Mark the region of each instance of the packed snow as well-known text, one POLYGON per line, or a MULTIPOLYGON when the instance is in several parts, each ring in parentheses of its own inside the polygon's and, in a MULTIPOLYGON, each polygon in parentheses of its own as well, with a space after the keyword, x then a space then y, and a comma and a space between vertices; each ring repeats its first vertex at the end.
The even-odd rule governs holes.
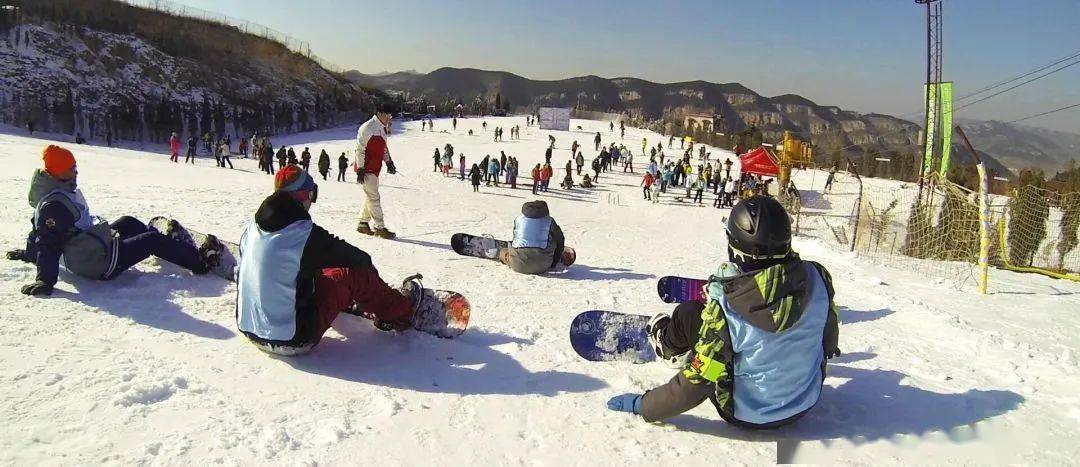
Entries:
MULTIPOLYGON (((986 297, 921 273, 887 267, 848 253, 830 234, 828 215, 804 216, 795 248, 803 257, 821 262, 832 272, 841 309, 840 357, 831 362, 820 403, 799 423, 774 431, 750 432, 724 424, 709 403, 660 425, 604 407, 610 395, 648 390, 674 374, 662 364, 596 363, 579 359, 568 343, 569 322, 582 310, 604 309, 643 314, 672 310, 656 297, 655 280, 664 275, 707 276, 726 255, 723 228, 728 210, 680 203, 668 197, 657 206, 641 198, 641 137, 668 145, 668 138, 629 127, 623 143, 636 154, 637 174, 603 173, 595 190, 557 188, 573 139, 591 161, 596 130, 606 143, 618 139, 605 122, 573 120, 583 131, 545 131, 525 126, 525 117, 506 118, 462 119, 454 132, 447 119, 435 120, 435 132, 420 132, 420 122, 395 122, 389 145, 400 174, 382 177, 383 207, 397 241, 377 240, 354 232, 363 194, 358 184, 322 180, 313 220, 368 252, 388 283, 421 271, 427 286, 460 291, 474 308, 468 332, 451 341, 419 333, 385 334, 356 316, 341 315, 313 353, 295 358, 272 357, 258 350, 235 332, 235 286, 214 276, 195 276, 171 264, 149 260, 111 282, 94 282, 63 272, 52 298, 29 298, 17 291, 36 275, 32 265, 8 261, 0 271, 0 461, 4 464, 238 464, 523 465, 769 464, 798 441, 798 455, 861 464, 1020 462, 1042 464, 1071 464, 1079 453, 1080 404, 1078 366, 1080 284, 995 270, 986 297), (568 271, 522 276, 495 262, 456 255, 448 246, 451 234, 461 232, 508 238, 522 202, 544 198, 579 257, 568 271), (533 197, 523 182, 517 189, 485 187, 476 195, 467 183, 433 171, 432 151, 450 143, 472 163, 502 150, 521 161, 522 174, 542 159, 550 133, 557 137, 552 192, 533 197), (522 140, 491 141, 493 128, 522 125, 522 140)), ((165 148, 121 149, 66 144, 78 157, 79 183, 94 213, 108 218, 173 216, 192 228, 236 241, 273 182, 251 160, 235 159, 236 170, 219 169, 206 157, 193 166, 169 163, 165 148)), ((29 228, 28 183, 46 141, 9 128, 1 135, 0 238, 6 248, 20 247, 29 228)), ((355 127, 272 138, 275 144, 337 155, 354 148, 355 127)), ((805 197, 822 213, 845 214, 851 182, 842 177, 835 194, 823 197, 824 173, 809 171, 796 175, 805 197)), ((728 151, 710 147, 714 159, 732 157, 728 151)), ((865 180, 886 187, 897 182, 865 180)))

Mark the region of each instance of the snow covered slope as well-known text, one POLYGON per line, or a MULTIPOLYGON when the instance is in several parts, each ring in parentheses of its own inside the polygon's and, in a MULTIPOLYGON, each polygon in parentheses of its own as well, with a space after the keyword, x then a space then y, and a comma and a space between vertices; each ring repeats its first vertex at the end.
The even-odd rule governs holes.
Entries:
MULTIPOLYGON (((314 221, 368 251, 388 282, 422 271, 429 286, 458 290, 470 298, 474 309, 470 330, 456 341, 420 334, 388 335, 355 316, 342 315, 312 355, 273 359, 234 332, 234 286, 215 277, 194 277, 174 266, 149 260, 112 282, 92 282, 64 272, 52 298, 27 298, 17 290, 35 277, 32 266, 5 261, 0 276, 0 464, 242 464, 519 465, 699 465, 772 463, 780 440, 804 441, 801 447, 848 463, 1002 462, 1075 463, 1080 407, 1078 364, 1080 285, 1036 276, 995 271, 990 296, 958 291, 931 278, 868 263, 832 243, 821 226, 795 241, 797 251, 831 269, 842 311, 841 357, 833 361, 819 405, 798 424, 771 432, 751 433, 724 424, 709 403, 659 426, 604 408, 610 395, 650 389, 674 374, 660 364, 590 363, 577 358, 566 340, 570 319, 582 310, 609 309, 646 314, 671 310, 655 296, 655 279, 666 274, 706 276, 724 256, 723 224, 728 210, 642 201, 638 175, 603 174, 595 191, 554 189, 543 196, 578 254, 578 264, 563 273, 523 277, 493 262, 454 255, 447 244, 455 231, 508 237, 521 203, 534 198, 524 189, 472 188, 432 171, 432 150, 449 142, 471 162, 501 150, 520 158, 523 169, 542 160, 548 132, 522 127, 523 140, 492 143, 492 127, 524 124, 524 117, 489 118, 486 133, 479 119, 461 120, 456 133, 419 132, 419 122, 397 123, 389 146, 401 173, 382 178, 388 228, 399 232, 399 241, 374 240, 354 232, 362 195, 356 183, 321 182, 314 221)), ((80 183, 94 213, 114 219, 127 213, 145 220, 166 213, 195 228, 236 240, 273 183, 249 160, 237 160, 237 170, 217 169, 205 158, 195 166, 168 163, 166 154, 70 145, 79 159, 80 183)), ((0 174, 0 244, 15 248, 24 240, 32 210, 26 204, 28 180, 47 141, 0 134, 4 170, 0 174)), ((353 148, 354 128, 279 137, 274 142, 338 155, 353 148)), ((590 148, 593 131, 610 140, 606 122, 575 121, 585 132, 558 132, 554 165, 560 174, 573 138, 590 148)), ((823 174, 799 174, 801 188, 822 189, 823 174)), ((637 154, 643 133, 629 128, 625 144, 637 154)), ((450 122, 441 120, 435 129, 448 132, 450 122)), ((662 137, 647 133, 651 145, 662 137)))

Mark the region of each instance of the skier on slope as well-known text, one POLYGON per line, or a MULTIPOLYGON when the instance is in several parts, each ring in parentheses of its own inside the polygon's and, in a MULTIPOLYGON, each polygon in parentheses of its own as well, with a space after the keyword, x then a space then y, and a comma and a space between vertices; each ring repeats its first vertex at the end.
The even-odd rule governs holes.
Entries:
POLYGON ((601 141, 601 137, 600 132, 597 132, 594 138, 594 144, 595 148, 594 149, 595 151, 599 151, 599 149, 601 141))
POLYGON ((395 233, 386 229, 379 190, 379 177, 385 161, 388 174, 396 174, 396 169, 390 156, 386 140, 387 134, 386 127, 390 122, 392 110, 386 104, 381 104, 374 116, 358 128, 356 156, 353 167, 361 181, 366 198, 357 228, 358 233, 389 239, 396 237, 395 233))
POLYGON ((339 313, 359 314, 372 319, 376 328, 387 331, 408 329, 421 292, 420 284, 408 277, 400 289, 393 289, 383 281, 368 254, 331 234, 313 222, 307 210, 317 201, 318 189, 312 177, 296 165, 288 165, 275 175, 275 192, 264 200, 241 238, 237 278, 236 323, 241 333, 260 349, 269 353, 289 356, 309 352, 319 341, 339 313))
POLYGON ((539 274, 555 268, 561 263, 568 266, 573 264, 577 258, 572 249, 566 249, 564 236, 562 230, 551 216, 546 202, 538 200, 524 203, 520 215, 515 219, 513 238, 509 248, 500 249, 498 254, 499 260, 517 272, 525 274, 539 274))
POLYGON ((199 248, 180 236, 184 233, 175 221, 170 224, 170 232, 162 233, 129 216, 121 217, 111 224, 100 218, 91 215, 85 198, 76 185, 77 171, 74 155, 67 149, 52 144, 43 150, 43 168, 35 171, 30 183, 29 202, 34 211, 31 231, 28 236, 25 249, 17 249, 7 252, 7 259, 33 263, 38 267, 35 282, 21 287, 21 293, 33 296, 51 295, 58 278, 60 264, 76 275, 94 280, 110 280, 150 256, 161 258, 198 274, 206 274, 223 247, 212 235, 199 248))
POLYGON ((668 383, 641 394, 622 394, 608 401, 608 409, 641 415, 648 422, 662 421, 690 410, 709 398, 724 420, 739 427, 757 429, 774 428, 794 422, 811 409, 819 399, 827 360, 841 354, 838 345, 838 312, 834 302, 831 276, 821 264, 802 260, 791 248, 790 219, 780 204, 772 198, 756 196, 743 201, 733 208, 726 227, 729 261, 721 264, 706 286, 706 303, 695 301, 678 305, 671 316, 658 313, 647 325, 649 339, 660 358, 683 368, 668 383))
POLYGON ((576 171, 578 175, 581 175, 581 169, 585 166, 585 162, 583 154, 579 151, 576 156, 575 163, 576 161, 576 171))

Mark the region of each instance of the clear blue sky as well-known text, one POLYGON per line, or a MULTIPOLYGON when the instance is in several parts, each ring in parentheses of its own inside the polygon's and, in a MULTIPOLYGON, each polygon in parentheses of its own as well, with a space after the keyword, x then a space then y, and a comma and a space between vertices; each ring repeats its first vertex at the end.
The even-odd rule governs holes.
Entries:
MULTIPOLYGON (((445 66, 503 70, 538 79, 555 79, 591 74, 607 77, 630 76, 663 82, 694 80, 739 82, 766 96, 795 92, 816 102, 864 112, 903 114, 920 109, 925 71, 925 9, 910 0, 601 1, 587 0, 500 1, 424 0, 179 0, 185 4, 272 27, 311 44, 313 52, 345 68, 369 73, 410 70, 426 72, 445 66)), ((953 81, 958 96, 1080 51, 1080 0, 945 0, 945 78, 953 81)), ((1010 120, 1080 102, 1080 64, 957 113, 960 118, 1010 120)), ((1033 125, 1080 133, 1080 107, 1024 122, 1033 125)))

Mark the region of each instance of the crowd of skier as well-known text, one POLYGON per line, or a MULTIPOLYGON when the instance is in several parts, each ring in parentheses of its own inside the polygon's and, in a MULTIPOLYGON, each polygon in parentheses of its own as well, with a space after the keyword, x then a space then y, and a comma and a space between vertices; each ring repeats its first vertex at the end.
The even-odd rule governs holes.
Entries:
MULTIPOLYGON (((740 196, 726 222, 727 254, 707 283, 703 300, 679 304, 672 313, 653 316, 645 330, 657 356, 679 370, 670 381, 649 391, 616 395, 607 402, 608 409, 635 414, 649 422, 666 420, 711 399, 722 419, 742 428, 773 428, 796 421, 813 407, 820 395, 828 359, 838 355, 838 319, 831 278, 822 265, 801 259, 791 248, 790 217, 776 200, 759 194, 768 188, 755 177, 731 175, 731 161, 714 166, 702 147, 696 172, 691 161, 693 142, 679 161, 666 160, 660 143, 652 149, 644 139, 641 147, 650 151, 643 182, 647 199, 676 186, 694 190, 698 203, 704 190, 725 194, 719 204, 731 205, 740 196)), ((397 289, 383 281, 370 255, 316 225, 307 211, 318 201, 318 185, 308 171, 312 157, 308 147, 297 157, 292 148, 274 150, 269 138, 255 134, 250 141, 264 171, 274 174, 273 190, 256 211, 241 238, 236 271, 236 325, 242 335, 264 352, 288 356, 311 352, 340 312, 369 318, 380 331, 415 329, 418 313, 433 306, 417 275, 408 276, 397 289)), ((128 215, 110 223, 93 216, 76 182, 78 171, 73 152, 51 144, 42 152, 42 164, 30 182, 31 229, 24 247, 9 250, 6 258, 36 265, 36 279, 19 290, 29 296, 51 296, 61 267, 91 280, 110 280, 152 255, 200 275, 217 268, 227 247, 210 234, 198 245, 178 221, 144 223, 128 215)), ((535 275, 574 264, 576 256, 543 200, 525 202, 514 223, 513 240, 498 250, 497 259, 516 272, 535 275)), ((353 167, 363 188, 364 200, 357 232, 390 239, 380 200, 379 179, 383 169, 392 174, 396 172, 387 142, 391 109, 382 107, 358 129, 353 167)), ((518 160, 504 153, 472 163, 467 176, 476 192, 480 183, 517 185, 518 160)), ((633 155, 623 144, 611 143, 601 149, 599 132, 594 139, 593 177, 583 173, 582 182, 594 183, 604 172, 634 172, 633 155)), ((550 136, 544 162, 531 168, 532 192, 547 192, 553 173, 554 136, 550 136)), ((447 144, 433 155, 434 169, 449 177, 457 156, 459 178, 465 179, 466 156, 447 144)), ((568 190, 585 166, 579 143, 573 141, 563 184, 568 190)), ((207 137, 203 149, 215 152, 219 168, 229 163, 229 138, 214 142, 207 137)), ((331 157, 323 150, 316 163, 326 181, 331 157)), ((171 161, 178 162, 179 141, 174 134, 171 161)), ((339 159, 340 181, 349 162, 344 154, 339 159)), ((194 140, 189 138, 189 158, 195 158, 194 140)))

